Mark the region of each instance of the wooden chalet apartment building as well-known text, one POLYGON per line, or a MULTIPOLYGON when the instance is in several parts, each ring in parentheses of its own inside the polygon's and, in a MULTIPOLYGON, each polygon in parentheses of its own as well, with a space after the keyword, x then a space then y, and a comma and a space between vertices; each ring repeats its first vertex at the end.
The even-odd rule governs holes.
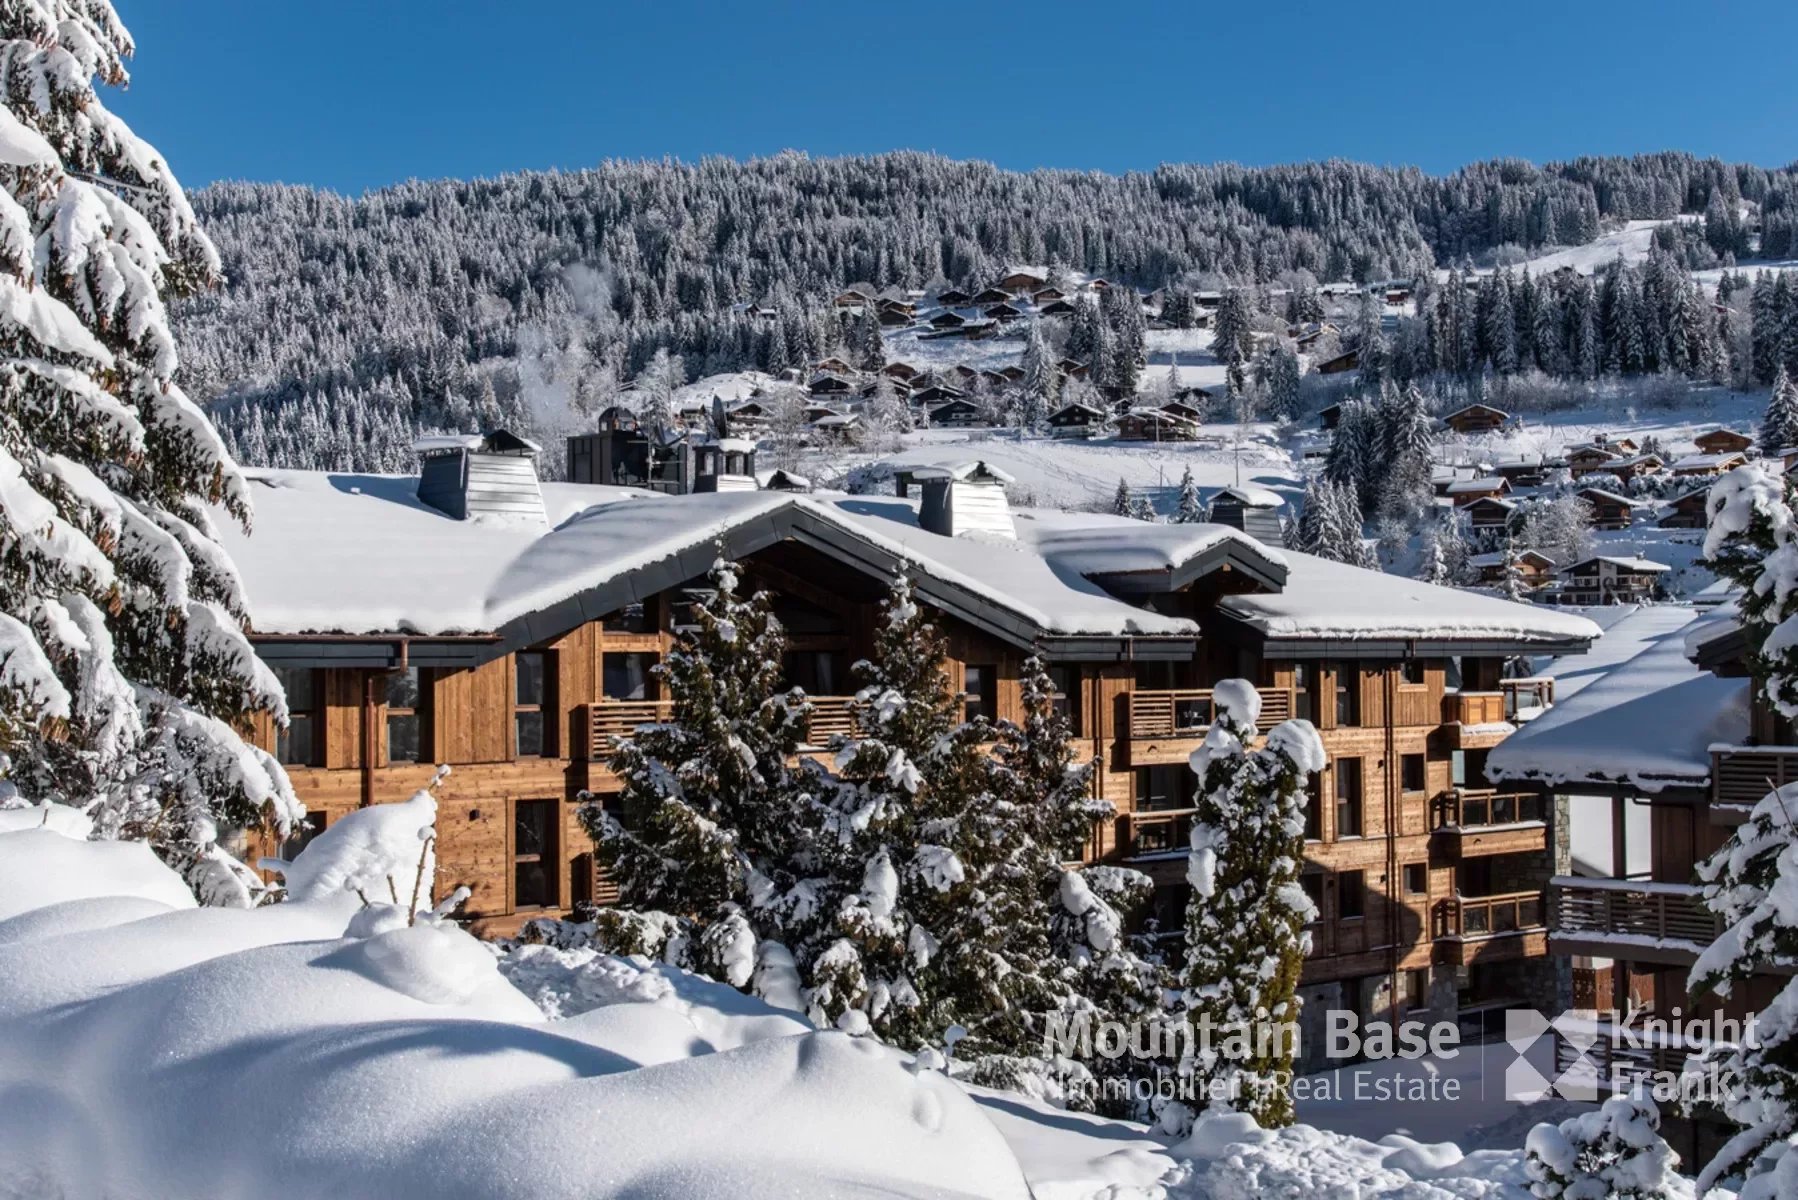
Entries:
MULTIPOLYGON (((1186 899, 1183 861, 1196 781, 1186 761, 1208 728, 1212 684, 1241 675, 1264 690, 1266 721, 1305 716, 1320 728, 1332 762, 1314 781, 1304 883, 1322 911, 1303 982, 1314 998, 1377 1012, 1392 1004, 1443 1011, 1533 995, 1546 937, 1539 896, 1555 868, 1553 814, 1484 784, 1483 759, 1520 717, 1549 703, 1540 682, 1503 677, 1514 655, 1581 653, 1599 630, 1584 618, 1345 566, 1270 547, 1224 525, 1154 525, 1107 516, 1010 508, 999 471, 970 462, 906 473, 918 496, 849 496, 764 490, 672 495, 594 485, 542 483, 540 519, 491 518, 476 493, 433 507, 409 478, 252 471, 256 534, 227 534, 255 613, 254 645, 287 685, 293 725, 257 734, 285 763, 315 827, 362 806, 406 799, 444 762, 453 770, 439 791, 438 887, 470 886, 466 915, 480 932, 507 933, 534 916, 568 914, 614 899, 575 815, 582 792, 615 797, 619 784, 606 765, 610 739, 667 713, 653 673, 719 550, 743 564, 747 587, 769 590, 790 637, 786 677, 814 697, 814 740, 851 728, 849 665, 870 652, 878 607, 902 564, 949 636, 954 679, 970 715, 1019 716, 1021 663, 1034 652, 1049 661, 1083 755, 1098 760, 1095 787, 1118 811, 1094 829, 1085 858, 1136 865, 1161 885, 1151 921, 1177 932, 1186 899)), ((442 478, 478 479, 494 440, 468 439, 464 470, 434 466, 442 478)))

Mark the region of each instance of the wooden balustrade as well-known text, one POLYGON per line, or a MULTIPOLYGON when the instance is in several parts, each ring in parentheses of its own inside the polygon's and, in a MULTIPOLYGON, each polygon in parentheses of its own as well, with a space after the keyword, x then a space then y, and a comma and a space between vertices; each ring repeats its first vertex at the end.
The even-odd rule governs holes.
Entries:
POLYGON ((1131 856, 1185 849, 1190 843, 1191 824, 1196 808, 1163 810, 1144 810, 1125 814, 1124 844, 1127 856, 1131 856))
POLYGON ((1468 830, 1543 821, 1545 808, 1542 795, 1536 792, 1500 792, 1495 789, 1473 789, 1461 788, 1438 797, 1433 804, 1434 828, 1468 830))
POLYGON ((1484 692, 1461 691, 1446 693, 1442 698, 1443 709, 1442 722, 1449 724, 1478 725, 1498 724, 1506 721, 1507 695, 1500 691, 1484 692))
POLYGON ((1700 948, 1714 941, 1723 928, 1719 919, 1704 903, 1700 889, 1693 885, 1619 880, 1556 880, 1551 884, 1553 933, 1589 939, 1620 936, 1635 940, 1646 938, 1664 942, 1684 942, 1700 948))
POLYGON ((1754 747, 1742 746, 1712 751, 1711 803, 1751 806, 1759 802, 1769 791, 1798 780, 1798 749, 1790 747, 1754 747))
POLYGON ((1573 1073, 1572 1083, 1592 1085, 1601 1099, 1612 1094, 1626 1094, 1652 1072, 1663 1079, 1684 1077, 1693 1067, 1694 1061, 1706 1050, 1704 1045, 1677 1039, 1655 1038, 1622 1034, 1613 1027, 1599 1026, 1593 1030, 1594 1040, 1576 1045, 1556 1030, 1553 1034, 1556 1076, 1561 1077, 1573 1073))
POLYGON ((1516 721, 1520 711, 1529 712, 1549 708, 1554 704, 1554 679, 1549 677, 1532 677, 1528 678, 1500 680, 1500 687, 1504 700, 1504 720, 1516 721))
MULTIPOLYGON (((1172 690, 1133 690, 1128 694, 1127 731, 1130 739, 1202 738, 1208 730, 1213 718, 1213 689, 1176 689, 1172 690)), ((1262 707, 1257 726, 1264 732, 1292 717, 1295 707, 1293 689, 1260 688, 1262 707)))
MULTIPOLYGON (((612 739, 631 736, 641 726, 670 720, 672 709, 670 701, 620 701, 610 699, 578 707, 576 719, 576 748, 578 757, 602 761, 612 753, 612 739)), ((825 746, 833 735, 854 736, 858 727, 854 717, 853 698, 846 696, 810 696, 811 714, 807 744, 811 746, 825 746)))
POLYGON ((1435 937, 1479 938, 1544 928, 1545 907, 1541 891, 1526 891, 1482 897, 1457 897, 1440 902, 1436 909, 1435 937))

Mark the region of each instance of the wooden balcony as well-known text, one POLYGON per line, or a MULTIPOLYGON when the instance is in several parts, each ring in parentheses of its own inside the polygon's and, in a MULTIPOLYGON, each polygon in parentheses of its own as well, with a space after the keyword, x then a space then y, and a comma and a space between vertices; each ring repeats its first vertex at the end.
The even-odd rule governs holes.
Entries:
MULTIPOLYGON (((1209 730, 1213 716, 1213 694, 1211 689, 1181 689, 1173 690, 1133 690, 1127 694, 1126 730, 1130 767, 1169 763, 1184 763, 1209 730)), ((1262 708, 1257 726, 1264 732, 1292 717, 1295 709, 1293 689, 1261 688, 1262 708)))
POLYGON ((1481 692, 1462 691, 1446 693, 1442 698, 1442 719, 1450 749, 1484 749, 1496 746, 1515 730, 1506 717, 1507 695, 1499 691, 1481 692))
MULTIPOLYGON (((1652 1075, 1662 1079, 1679 1079, 1698 1069, 1707 1044, 1670 1037, 1658 1031, 1651 1036, 1638 1026, 1632 1031, 1618 1029, 1613 1021, 1593 1021, 1588 1025, 1593 1038, 1588 1044, 1575 1045, 1557 1029, 1553 1034, 1557 1087, 1564 1095, 1601 1101, 1612 1094, 1628 1094, 1639 1082, 1652 1075)), ((1638 1014, 1637 1021, 1648 1018, 1648 1014, 1638 1014)))
POLYGON ((1165 810, 1147 810, 1124 814, 1121 819, 1124 823, 1120 844, 1126 858, 1172 851, 1185 851, 1189 845, 1192 819, 1197 809, 1184 808, 1165 810))
POLYGON ((1720 919, 1703 904, 1700 889, 1694 885, 1641 881, 1558 877, 1551 882, 1551 935, 1556 953, 1580 954, 1673 965, 1689 965, 1722 931, 1720 919))
POLYGON ((1544 818, 1546 799, 1538 792, 1501 792, 1495 789, 1460 788, 1438 797, 1432 804, 1432 830, 1446 849, 1462 858, 1541 851, 1547 847, 1548 829, 1544 818))
POLYGON ((1520 959, 1545 955, 1547 936, 1543 894, 1539 891, 1527 891, 1475 898, 1459 897, 1438 902, 1432 914, 1437 963, 1447 965, 1464 965, 1520 959))
POLYGON ((1711 751, 1711 804, 1751 808, 1773 789, 1798 780, 1798 748, 1737 746, 1711 751))
MULTIPOLYGON (((601 762, 611 755, 613 738, 628 737, 644 725, 668 721, 673 707, 670 701, 605 701, 581 706, 576 709, 574 757, 601 762)), ((853 713, 853 698, 846 696, 810 696, 811 718, 807 746, 822 747, 836 734, 853 735, 857 727, 853 713)))

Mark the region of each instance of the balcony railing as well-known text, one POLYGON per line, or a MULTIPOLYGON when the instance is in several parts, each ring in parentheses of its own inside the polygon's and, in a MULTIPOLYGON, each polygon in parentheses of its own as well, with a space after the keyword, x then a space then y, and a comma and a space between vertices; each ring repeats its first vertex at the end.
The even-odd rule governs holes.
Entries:
POLYGON ((1446 693, 1443 697, 1443 722, 1447 724, 1478 725, 1498 724, 1506 721, 1507 695, 1500 691, 1484 692, 1461 691, 1446 693))
POLYGON ((1539 891, 1527 891, 1475 898, 1458 897, 1440 902, 1435 909, 1436 926, 1433 937, 1482 938, 1545 928, 1543 894, 1539 891))
POLYGON ((1438 797, 1433 806, 1434 828, 1469 830, 1543 821, 1544 806, 1542 794, 1534 792, 1499 792, 1494 789, 1468 789, 1462 788, 1438 797))
MULTIPOLYGON (((612 753, 612 739, 632 736, 643 725, 669 721, 673 708, 670 701, 630 701, 605 700, 577 708, 576 745, 581 757, 601 761, 612 753)), ((835 734, 853 736, 858 727, 854 717, 853 698, 845 696, 810 696, 811 714, 807 745, 824 747, 835 734)))
POLYGON ((1126 858, 1185 849, 1189 845, 1192 819, 1197 809, 1186 808, 1170 810, 1145 810, 1125 814, 1123 840, 1126 858))
MULTIPOLYGON (((1211 689, 1179 689, 1175 690, 1133 690, 1128 695, 1128 736, 1132 739, 1199 738, 1205 735, 1213 719, 1213 694, 1211 689)), ((1257 726, 1264 731, 1292 717, 1294 709, 1293 689, 1261 688, 1262 707, 1257 726)))
POLYGON ((1554 934, 1596 939, 1621 938, 1628 944, 1683 942, 1699 949, 1710 944, 1721 933, 1721 921, 1703 902, 1700 889, 1693 885, 1639 881, 1558 877, 1551 882, 1553 930, 1554 934))
POLYGON ((1751 806, 1759 802, 1770 791, 1798 779, 1798 747, 1753 747, 1742 746, 1712 750, 1711 803, 1751 806))
POLYGON ((1528 719, 1540 711, 1552 707, 1554 700, 1554 679, 1549 677, 1524 678, 1500 680, 1500 687, 1504 700, 1504 720, 1516 722, 1522 713, 1522 719, 1528 719))
MULTIPOLYGON (((1613 1021, 1591 1021, 1589 1030, 1575 1045, 1559 1028, 1570 1020, 1562 1017, 1553 1036, 1557 1088, 1569 1089, 1571 1095, 1601 1100, 1610 1094, 1627 1094, 1644 1078, 1678 1079, 1700 1069, 1699 1061, 1708 1047, 1708 1042, 1645 1034, 1639 1025, 1633 1030, 1619 1030, 1613 1021)), ((1653 1020, 1648 1014, 1637 1014, 1635 1020, 1643 1022, 1653 1020)), ((1568 1027, 1570 1032, 1580 1032, 1578 1025, 1568 1027)))

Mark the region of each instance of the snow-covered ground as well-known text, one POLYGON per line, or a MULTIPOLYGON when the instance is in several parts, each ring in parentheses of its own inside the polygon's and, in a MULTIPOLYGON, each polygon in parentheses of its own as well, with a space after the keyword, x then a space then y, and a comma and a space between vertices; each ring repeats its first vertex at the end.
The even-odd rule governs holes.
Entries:
MULTIPOLYGON (((1445 1069, 1482 1089, 1466 1106, 1395 1103, 1301 1104, 1307 1124, 1268 1133, 1236 1119, 1210 1120, 1174 1145, 1140 1126, 1059 1111, 1018 1096, 968 1089, 894 1049, 809 1027, 801 1017, 708 980, 644 961, 534 945, 505 957, 446 923, 313 886, 304 898, 252 910, 197 910, 178 880, 142 847, 88 842, 80 815, 44 807, 0 812, 0 1088, 10 1119, 0 1123, 0 1197, 88 1196, 461 1198, 918 1196, 1055 1200, 1233 1200, 1261 1196, 1525 1197, 1519 1142, 1535 1111, 1493 1099, 1495 1062, 1483 1055, 1445 1069), (1479 1141, 1481 1128, 1514 1135, 1504 1148, 1464 1151, 1449 1140, 1479 1141)), ((417 852, 385 827, 378 836, 319 838, 303 853, 342 858, 296 872, 311 881, 360 879, 417 852)), ((1426 1070, 1415 1066, 1353 1068, 1389 1077, 1426 1070)))

